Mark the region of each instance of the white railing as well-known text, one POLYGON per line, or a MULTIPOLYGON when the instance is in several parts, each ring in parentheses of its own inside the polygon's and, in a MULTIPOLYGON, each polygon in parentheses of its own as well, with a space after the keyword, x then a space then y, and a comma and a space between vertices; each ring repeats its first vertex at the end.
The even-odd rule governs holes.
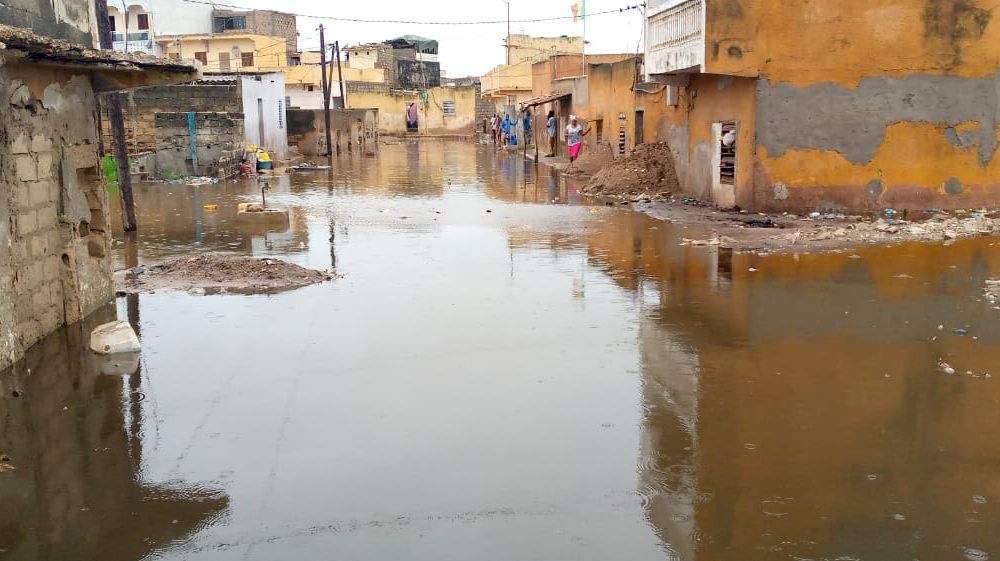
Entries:
POLYGON ((125 34, 121 32, 114 32, 112 35, 112 48, 117 51, 124 52, 141 52, 145 54, 154 54, 154 42, 152 34, 147 30, 136 32, 129 32, 126 40, 125 34))
POLYGON ((669 48, 701 40, 703 33, 703 0, 688 0, 688 1, 648 17, 648 40, 650 49, 669 48))

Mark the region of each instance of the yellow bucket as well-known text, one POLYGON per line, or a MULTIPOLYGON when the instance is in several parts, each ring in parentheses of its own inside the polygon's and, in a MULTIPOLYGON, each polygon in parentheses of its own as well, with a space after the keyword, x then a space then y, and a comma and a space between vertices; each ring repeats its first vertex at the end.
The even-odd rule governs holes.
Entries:
POLYGON ((216 211, 217 209, 217 205, 215 204, 211 204, 207 205, 204 205, 204 209, 207 211, 216 211))

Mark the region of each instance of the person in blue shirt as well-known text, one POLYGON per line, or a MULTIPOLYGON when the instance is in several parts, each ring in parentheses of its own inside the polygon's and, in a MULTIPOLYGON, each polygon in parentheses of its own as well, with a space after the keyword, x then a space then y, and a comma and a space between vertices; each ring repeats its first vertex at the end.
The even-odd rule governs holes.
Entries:
POLYGON ((531 121, 531 114, 528 108, 525 108, 524 111, 523 121, 524 125, 524 140, 525 144, 531 144, 531 134, 532 130, 531 121))
POLYGON ((509 143, 510 138, 510 134, 511 128, 513 124, 510 118, 510 114, 505 114, 504 119, 501 126, 503 134, 503 144, 506 145, 509 143))

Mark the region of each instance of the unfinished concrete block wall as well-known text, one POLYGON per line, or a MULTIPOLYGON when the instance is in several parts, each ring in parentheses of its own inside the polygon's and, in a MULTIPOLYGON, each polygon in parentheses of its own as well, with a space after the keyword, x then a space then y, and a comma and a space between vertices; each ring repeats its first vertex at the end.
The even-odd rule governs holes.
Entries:
MULTIPOLYGON (((331 111, 331 139, 335 146, 339 146, 339 150, 374 149, 378 136, 378 109, 340 109, 331 111)), ((323 110, 289 109, 287 115, 289 144, 297 147, 300 154, 310 157, 326 156, 325 122, 323 110)))
POLYGON ((94 94, 89 78, 67 72, 7 62, 0 69, 0 150, 5 156, 0 159, 0 318, 0 369, 21 357, 24 350, 63 324, 75 322, 112 298, 111 266, 107 254, 110 245, 108 200, 99 163, 99 143, 94 94))
MULTIPOLYGON (((243 109, 242 100, 238 85, 234 82, 221 82, 206 84, 186 84, 150 87, 138 89, 128 94, 128 101, 123 108, 128 148, 131 155, 156 150, 155 115, 160 112, 174 113, 188 111, 203 112, 242 113, 243 109)), ((111 142, 110 129, 106 110, 102 114, 102 124, 103 140, 106 152, 111 153, 111 142)))
POLYGON ((477 130, 481 130, 486 133, 488 130, 490 118, 495 114, 495 105, 493 101, 482 97, 481 88, 481 83, 475 82, 475 95, 476 99, 475 114, 477 130))
POLYGON ((233 167, 238 164, 243 150, 244 126, 242 113, 199 112, 194 114, 194 130, 196 167, 192 160, 190 118, 188 112, 160 112, 155 115, 154 125, 156 137, 156 168, 161 173, 188 175, 230 177, 233 167))

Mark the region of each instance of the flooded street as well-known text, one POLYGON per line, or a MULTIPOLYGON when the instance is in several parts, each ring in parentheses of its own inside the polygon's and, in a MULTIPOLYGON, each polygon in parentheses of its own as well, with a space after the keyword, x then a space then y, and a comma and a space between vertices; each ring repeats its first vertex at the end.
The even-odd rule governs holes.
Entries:
POLYGON ((53 333, 0 378, 0 449, 14 469, 0 474, 0 559, 203 560, 733 560, 1000 560, 1000 313, 981 297, 984 280, 1000 274, 1000 245, 990 236, 944 244, 915 243, 837 253, 760 256, 679 244, 698 233, 622 207, 590 206, 572 181, 489 146, 451 139, 381 145, 377 158, 343 154, 332 172, 299 173, 272 179, 266 202, 291 209, 290 228, 279 233, 236 223, 236 203, 260 200, 257 181, 193 186, 154 184, 136 188, 139 236, 127 239, 116 224, 115 269, 206 251, 280 259, 342 275, 335 280, 279 294, 198 296, 173 290, 123 297, 85 322, 53 333), (144 348, 138 373, 121 376, 86 350, 89 328, 115 315, 133 321, 144 348), (939 358, 954 366, 954 376, 937 369, 939 358))

